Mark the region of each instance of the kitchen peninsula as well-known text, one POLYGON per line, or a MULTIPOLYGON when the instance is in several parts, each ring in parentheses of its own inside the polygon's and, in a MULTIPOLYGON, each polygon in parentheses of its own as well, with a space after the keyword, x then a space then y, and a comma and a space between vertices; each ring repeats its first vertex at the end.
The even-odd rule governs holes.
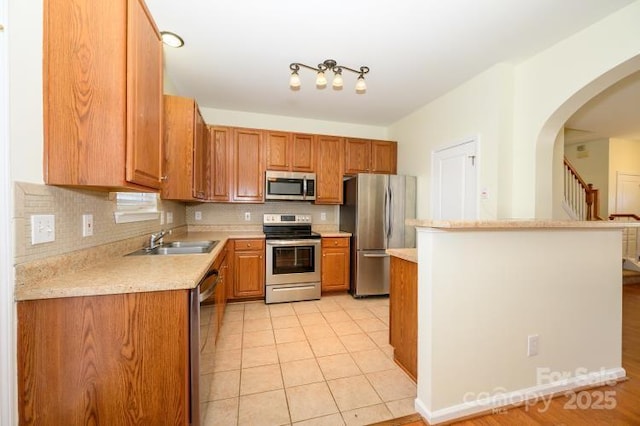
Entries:
POLYGON ((437 423, 478 413, 498 407, 508 408, 510 403, 582 386, 593 386, 606 381, 623 378, 626 374, 621 365, 621 325, 622 277, 620 271, 622 233, 619 225, 610 222, 546 221, 483 221, 471 222, 411 220, 407 224, 417 226, 418 290, 417 294, 418 348, 416 409, 430 422, 437 423), (556 373, 567 373, 566 381, 559 380, 556 373), (540 376, 543 371, 554 373, 540 376))

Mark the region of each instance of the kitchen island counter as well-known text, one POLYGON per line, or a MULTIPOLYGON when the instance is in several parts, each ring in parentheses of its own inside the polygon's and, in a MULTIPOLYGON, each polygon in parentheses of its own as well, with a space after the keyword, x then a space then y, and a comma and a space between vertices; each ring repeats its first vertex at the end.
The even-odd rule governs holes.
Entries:
POLYGON ((17 301, 58 298, 187 289, 195 288, 223 249, 228 239, 237 238, 265 238, 261 231, 217 231, 215 232, 189 232, 167 236, 165 242, 176 240, 185 241, 218 240, 219 242, 210 253, 198 254, 125 256, 141 247, 127 248, 121 243, 110 244, 120 247, 122 251, 118 253, 118 248, 96 247, 25 264, 16 269, 16 284, 14 296, 17 301))

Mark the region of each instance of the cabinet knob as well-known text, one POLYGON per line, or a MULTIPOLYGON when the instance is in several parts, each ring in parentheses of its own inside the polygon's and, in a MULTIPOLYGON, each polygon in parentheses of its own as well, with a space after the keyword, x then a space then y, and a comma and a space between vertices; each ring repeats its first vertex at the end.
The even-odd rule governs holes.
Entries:
POLYGON ((166 176, 163 176, 159 179, 163 182, 164 182, 168 180, 168 176, 164 175, 166 176))

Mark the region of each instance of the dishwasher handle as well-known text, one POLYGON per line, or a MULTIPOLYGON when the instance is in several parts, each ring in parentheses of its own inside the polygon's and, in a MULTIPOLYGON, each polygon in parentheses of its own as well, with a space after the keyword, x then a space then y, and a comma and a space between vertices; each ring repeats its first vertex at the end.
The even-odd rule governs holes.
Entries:
POLYGON ((199 301, 200 303, 209 298, 215 291, 215 289, 220 279, 219 271, 217 269, 213 269, 209 271, 201 281, 199 285, 199 301))

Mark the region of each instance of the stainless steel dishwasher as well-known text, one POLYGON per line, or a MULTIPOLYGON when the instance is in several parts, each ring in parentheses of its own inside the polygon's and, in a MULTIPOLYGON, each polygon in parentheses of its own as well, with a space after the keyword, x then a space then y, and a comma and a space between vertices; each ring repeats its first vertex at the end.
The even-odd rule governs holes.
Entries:
POLYGON ((219 280, 219 274, 217 269, 210 269, 196 288, 190 291, 190 298, 189 302, 190 306, 190 357, 189 355, 190 364, 190 425, 195 426, 200 424, 200 400, 199 389, 200 367, 200 353, 208 335, 210 334, 208 328, 203 332, 204 339, 201 338, 200 310, 200 303, 212 295, 215 291, 216 286, 219 280))

